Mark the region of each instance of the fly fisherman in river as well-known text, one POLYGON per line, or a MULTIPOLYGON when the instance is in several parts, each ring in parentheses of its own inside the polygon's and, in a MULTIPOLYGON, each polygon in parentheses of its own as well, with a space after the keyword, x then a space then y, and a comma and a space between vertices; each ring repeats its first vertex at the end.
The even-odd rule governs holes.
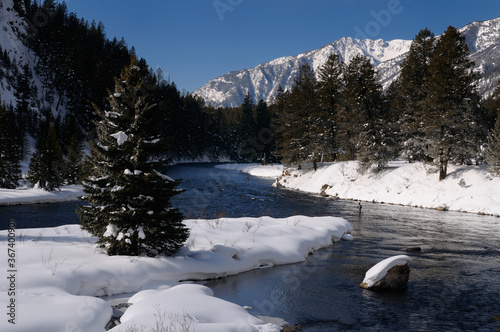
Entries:
POLYGON ((362 208, 362 206, 360 202, 358 202, 358 206, 357 210, 358 208, 358 213, 361 214, 362 208))

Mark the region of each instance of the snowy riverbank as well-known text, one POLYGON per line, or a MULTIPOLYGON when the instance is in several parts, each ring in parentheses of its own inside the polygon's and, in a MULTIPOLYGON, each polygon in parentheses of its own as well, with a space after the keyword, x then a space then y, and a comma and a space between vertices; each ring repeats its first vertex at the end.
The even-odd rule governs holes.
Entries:
POLYGON ((264 177, 276 178, 282 175, 284 169, 285 169, 283 165, 279 164, 271 164, 264 166, 260 164, 252 163, 254 164, 238 164, 235 163, 231 164, 222 164, 214 166, 219 169, 234 170, 249 174, 253 176, 264 177))
POLYGON ((431 167, 422 163, 391 162, 387 169, 379 173, 368 172, 360 175, 357 170, 358 162, 341 162, 321 165, 317 171, 310 169, 297 170, 289 168, 286 175, 281 176, 281 172, 276 172, 277 167, 273 168, 266 166, 250 165, 230 166, 253 175, 279 177, 276 185, 287 188, 345 199, 379 202, 434 209, 440 209, 484 214, 500 216, 500 178, 489 177, 486 166, 450 166, 448 175, 445 180, 439 182, 437 173, 433 172, 431 167))
POLYGON ((253 269, 303 261, 310 252, 330 245, 352 230, 350 223, 341 218, 296 216, 277 220, 269 217, 207 220, 185 220, 186 225, 191 229, 191 234, 182 251, 174 257, 153 258, 145 257, 109 256, 96 246, 95 239, 76 225, 39 229, 15 229, 13 224, 10 234, 15 234, 15 242, 6 230, 0 232, 0 250, 12 258, 7 280, 1 283, 0 300, 8 314, 0 322, 0 331, 62 331, 66 330, 103 331, 112 314, 112 307, 98 296, 118 294, 131 294, 130 306, 122 317, 122 324, 110 331, 140 331, 142 327, 153 327, 157 323, 178 328, 190 327, 189 331, 279 331, 279 326, 251 315, 242 307, 214 297, 210 289, 204 286, 180 281, 209 279, 234 274, 253 269))
POLYGON ((84 195, 82 185, 72 185, 70 186, 63 186, 58 190, 51 192, 41 189, 27 187, 23 187, 16 189, 0 189, 0 205, 17 205, 26 204, 51 203, 69 201, 76 201, 80 196, 84 195))

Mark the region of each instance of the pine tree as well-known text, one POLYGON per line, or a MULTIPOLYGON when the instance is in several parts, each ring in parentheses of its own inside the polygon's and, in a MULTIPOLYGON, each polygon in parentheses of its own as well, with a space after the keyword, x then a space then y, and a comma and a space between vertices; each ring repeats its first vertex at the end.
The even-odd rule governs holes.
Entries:
POLYGON ((161 134, 164 123, 163 110, 158 105, 154 97, 154 80, 145 69, 141 69, 136 58, 132 57, 131 63, 123 72, 120 78, 115 80, 115 89, 108 99, 111 105, 111 111, 102 111, 96 108, 96 112, 101 121, 97 122, 97 138, 91 145, 92 151, 89 160, 91 167, 88 175, 83 182, 86 199, 91 205, 80 206, 78 212, 83 228, 99 238, 99 242, 110 255, 144 255, 172 254, 180 248, 189 235, 188 229, 182 223, 183 214, 171 206, 171 198, 180 192, 176 188, 179 183, 162 173, 169 159, 165 157, 166 141, 161 134))
POLYGON ((37 186, 48 191, 53 191, 59 188, 63 183, 63 166, 64 166, 62 149, 60 145, 54 123, 50 123, 46 132, 45 135, 41 134, 39 135, 36 147, 36 151, 32 157, 27 176, 28 179, 33 186, 37 186))
POLYGON ((500 84, 498 84, 492 95, 487 98, 482 102, 482 106, 486 109, 486 120, 488 129, 490 130, 494 127, 496 120, 500 115, 500 84))
POLYGON ((345 159, 350 160, 358 159, 362 162, 361 171, 368 169, 371 165, 375 164, 379 170, 384 168, 389 160, 393 159, 397 149, 393 139, 388 115, 385 109, 382 94, 382 88, 378 81, 378 77, 368 58, 360 55, 353 58, 347 67, 345 75, 345 87, 342 107, 339 111, 338 124, 338 146, 345 152, 345 159))
POLYGON ((290 100, 290 91, 284 91, 280 85, 276 96, 271 104, 271 107, 275 116, 272 121, 272 124, 276 139, 276 154, 280 157, 282 162, 287 166, 291 166, 298 161, 295 151, 290 148, 291 142, 294 135, 294 130, 298 124, 294 122, 297 120, 293 112, 290 100))
POLYGON ((469 51, 465 39, 458 30, 450 26, 439 39, 431 56, 429 68, 429 77, 423 85, 426 96, 424 103, 424 116, 425 132, 430 148, 430 154, 439 169, 439 180, 443 180, 447 174, 447 167, 450 162, 465 163, 477 155, 478 143, 478 138, 481 134, 478 113, 479 97, 475 89, 475 83, 477 76, 472 70, 473 64, 469 59, 469 51))
POLYGON ((80 145, 77 140, 75 134, 71 138, 69 147, 64 166, 64 177, 68 185, 76 184, 80 183, 80 180, 84 173, 83 153, 80 145))
POLYGON ((343 77, 345 66, 336 53, 330 55, 325 63, 318 71, 318 92, 322 114, 324 131, 323 135, 325 147, 323 148, 328 159, 335 160, 336 146, 337 114, 341 104, 344 87, 343 77))
POLYGON ((434 34, 427 29, 423 29, 417 34, 412 42, 410 49, 405 59, 401 65, 401 73, 396 84, 398 90, 393 97, 393 108, 399 108, 399 118, 401 122, 401 138, 404 146, 403 155, 410 161, 426 161, 426 144, 425 131, 423 127, 423 102, 426 97, 426 91, 423 87, 424 83, 429 79, 429 68, 431 57, 435 44, 434 34))
POLYGON ((337 114, 337 120, 336 145, 339 150, 338 160, 354 160, 358 157, 360 137, 362 129, 368 125, 369 113, 371 105, 365 101, 369 97, 365 88, 365 84, 360 77, 362 71, 362 67, 369 63, 367 58, 362 56, 355 56, 347 66, 344 75, 344 81, 345 87, 342 97, 342 104, 337 114))
POLYGON ((239 129, 238 127, 239 137, 238 154, 242 161, 252 161, 256 158, 255 141, 255 130, 256 126, 254 118, 254 112, 255 106, 253 100, 249 91, 248 91, 243 102, 240 107, 241 109, 241 119, 239 122, 239 129))
POLYGON ((325 132, 325 127, 324 123, 328 121, 321 113, 319 103, 317 90, 318 86, 314 71, 307 62, 300 67, 298 76, 294 81, 291 91, 290 100, 293 110, 294 123, 296 124, 293 129, 293 134, 290 147, 298 158, 297 162, 299 166, 303 163, 308 162, 312 162, 315 170, 317 168, 317 164, 321 159, 325 146, 323 140, 323 135, 325 132))
POLYGON ((489 165, 489 172, 496 176, 500 176, 500 115, 496 121, 493 129, 488 137, 488 142, 486 150, 486 155, 487 161, 489 165))
POLYGON ((258 103, 256 107, 256 127, 255 138, 256 136, 255 146, 257 153, 262 155, 261 163, 265 165, 269 161, 273 144, 273 133, 271 129, 271 114, 266 102, 262 98, 258 103))
POLYGON ((317 163, 320 159, 323 152, 322 138, 320 136, 321 129, 319 113, 319 105, 317 95, 317 84, 314 72, 307 62, 300 67, 298 75, 295 79, 291 91, 284 92, 280 86, 280 88, 272 106, 276 115, 273 126, 275 127, 275 133, 277 137, 277 153, 282 159, 282 161, 286 166, 297 165, 299 170, 304 162, 312 162, 316 169, 317 163))
POLYGON ((17 126, 19 130, 19 134, 18 135, 21 154, 21 158, 26 158, 29 150, 26 140, 27 134, 30 133, 34 136, 36 130, 33 124, 33 118, 30 106, 35 93, 35 86, 31 83, 32 75, 29 67, 27 64, 23 66, 23 70, 16 76, 15 89, 17 122, 17 126))
POLYGON ((21 179, 20 152, 17 142, 17 138, 15 118, 14 114, 12 110, 9 111, 5 105, 1 103, 0 108, 0 188, 15 189, 19 184, 19 180, 21 179))

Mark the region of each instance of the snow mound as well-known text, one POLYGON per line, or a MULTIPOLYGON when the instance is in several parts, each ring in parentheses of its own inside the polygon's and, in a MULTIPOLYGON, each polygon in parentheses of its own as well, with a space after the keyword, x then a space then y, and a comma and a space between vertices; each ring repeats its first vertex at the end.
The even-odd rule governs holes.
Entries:
POLYGON ((260 319, 248 313, 243 307, 215 297, 211 289, 205 286, 193 284, 182 284, 168 289, 157 291, 150 290, 139 292, 128 301, 133 304, 125 313, 121 319, 122 324, 111 330, 112 332, 129 331, 134 327, 138 327, 138 321, 147 326, 167 326, 176 331, 204 331, 208 332, 231 331, 247 331, 276 332, 280 331, 279 327, 273 324, 266 324, 260 319))
POLYGON ((412 260, 409 256, 405 255, 397 255, 399 256, 394 256, 386 259, 378 263, 366 272, 365 277, 362 283, 367 285, 367 287, 371 287, 375 285, 379 281, 384 278, 387 273, 392 267, 406 264, 412 260))

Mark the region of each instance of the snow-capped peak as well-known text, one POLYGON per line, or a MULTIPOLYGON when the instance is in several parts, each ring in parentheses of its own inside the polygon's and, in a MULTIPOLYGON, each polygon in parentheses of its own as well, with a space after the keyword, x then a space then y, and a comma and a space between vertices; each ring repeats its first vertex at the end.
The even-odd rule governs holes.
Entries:
MULTIPOLYGON (((221 106, 235 107, 242 103, 247 92, 253 96, 255 102, 261 99, 269 102, 276 94, 280 85, 286 90, 291 87, 301 65, 308 62, 315 71, 324 64, 330 54, 337 53, 344 62, 349 63, 354 56, 361 54, 369 57, 377 70, 383 87, 387 88, 393 80, 399 76, 401 63, 409 49, 412 41, 399 39, 389 41, 364 39, 362 40, 345 37, 323 47, 294 56, 281 57, 250 69, 243 69, 239 71, 233 71, 214 79, 192 93, 203 98, 209 104, 216 107, 221 106)), ((489 21, 474 22, 460 29, 465 38, 471 52, 471 58, 476 64, 476 69, 482 73, 483 77, 479 83, 479 91, 484 96, 490 94, 496 86, 500 73, 500 69, 495 69, 498 62, 494 60, 500 57, 500 17, 489 21)))

